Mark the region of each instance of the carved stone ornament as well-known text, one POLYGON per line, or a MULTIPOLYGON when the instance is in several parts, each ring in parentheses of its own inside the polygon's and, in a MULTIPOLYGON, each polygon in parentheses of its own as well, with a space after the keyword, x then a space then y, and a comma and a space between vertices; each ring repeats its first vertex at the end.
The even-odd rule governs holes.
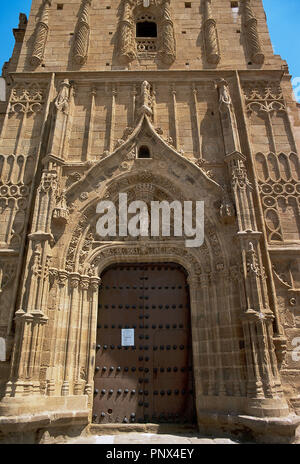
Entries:
POLYGON ((53 211, 52 220, 58 224, 60 224, 64 225, 68 221, 69 215, 69 211, 68 209, 66 199, 65 192, 64 190, 58 199, 57 204, 53 211))
POLYGON ((176 47, 174 29, 174 25, 171 18, 170 5, 170 0, 147 0, 146 3, 140 0, 133 2, 133 0, 123 0, 122 11, 121 17, 119 23, 119 58, 122 63, 127 64, 134 60, 139 56, 146 58, 157 54, 164 63, 168 65, 172 64, 176 57, 176 47), (150 39, 145 38, 139 39, 135 37, 136 23, 141 18, 146 16, 157 23, 159 33, 159 37, 150 39))
POLYGON ((90 35, 89 12, 92 0, 82 0, 81 8, 77 25, 75 37, 74 50, 74 60, 77 64, 82 65, 86 62, 88 55, 89 41, 90 35))
POLYGON ((43 2, 41 18, 37 25, 33 49, 32 54, 30 59, 30 63, 34 66, 40 65, 43 60, 44 56, 45 48, 47 41, 49 30, 48 21, 49 23, 49 10, 52 4, 52 0, 44 0, 43 2))
POLYGON ((27 114, 40 112, 43 108, 45 100, 45 85, 35 82, 30 83, 24 82, 26 83, 17 83, 12 90, 9 107, 9 113, 22 113, 27 114))
POLYGON ((245 34, 246 34, 246 39, 249 56, 253 63, 263 65, 265 57, 262 51, 261 46, 257 25, 257 20, 254 14, 251 4, 251 0, 244 0, 243 10, 245 34))
POLYGON ((204 16, 204 36, 206 56, 208 63, 215 64, 219 63, 221 58, 218 38, 217 27, 215 19, 213 18, 211 0, 206 0, 204 5, 205 9, 204 16))
POLYGON ((163 0, 162 7, 161 5, 162 10, 161 29, 162 29, 161 33, 161 37, 160 56, 163 62, 169 65, 175 61, 176 55, 176 48, 174 31, 174 27, 173 23, 171 19, 170 4, 170 0, 163 0))
POLYGON ((63 112, 61 113, 67 114, 69 109, 70 89, 70 84, 68 79, 65 79, 60 83, 59 90, 57 97, 55 101, 55 105, 58 111, 63 112))
POLYGON ((133 2, 130 0, 123 0, 123 10, 121 18, 119 25, 119 53, 120 61, 125 64, 132 61, 136 58, 136 50, 134 37, 135 37, 134 23, 133 12, 133 2))

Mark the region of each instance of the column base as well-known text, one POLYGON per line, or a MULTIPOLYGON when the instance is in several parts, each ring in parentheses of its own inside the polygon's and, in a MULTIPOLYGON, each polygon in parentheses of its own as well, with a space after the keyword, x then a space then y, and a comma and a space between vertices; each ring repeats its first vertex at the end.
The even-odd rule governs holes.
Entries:
POLYGON ((38 443, 57 442, 63 442, 72 436, 80 436, 83 431, 87 426, 89 421, 89 410, 87 406, 87 395, 80 396, 58 397, 35 397, 3 398, 0 404, 0 443, 38 443))
POLYGON ((246 414, 253 416, 262 418, 275 417, 288 417, 290 413, 290 410, 286 401, 285 398, 269 398, 255 399, 247 398, 246 406, 245 410, 246 414))
POLYGON ((87 395, 69 396, 61 397, 63 396, 53 396, 51 397, 38 395, 40 396, 4 397, 0 402, 0 423, 13 416, 17 417, 26 416, 28 421, 34 420, 34 416, 36 415, 52 413, 54 411, 58 414, 73 414, 74 411, 85 411, 88 416, 88 404, 87 406, 88 399, 87 395))

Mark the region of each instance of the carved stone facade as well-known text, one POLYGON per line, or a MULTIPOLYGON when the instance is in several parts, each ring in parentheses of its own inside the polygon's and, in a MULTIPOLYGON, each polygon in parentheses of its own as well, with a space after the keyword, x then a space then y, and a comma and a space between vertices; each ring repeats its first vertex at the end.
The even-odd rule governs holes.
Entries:
POLYGON ((299 109, 293 99, 286 63, 273 54, 261 1, 239 1, 239 12, 222 0, 204 0, 197 3, 174 0, 111 0, 109 9, 100 0, 65 1, 62 8, 50 1, 34 0, 29 22, 23 18, 13 58, 4 70, 9 92, 1 124, 0 159, 0 441, 18 440, 24 432, 34 442, 45 442, 53 435, 68 435, 70 430, 89 431, 92 420, 97 320, 101 274, 115 263, 176 263, 185 269, 189 286, 196 410, 199 429, 204 433, 218 430, 250 432, 261 440, 293 441, 300 422, 300 364, 298 347, 300 336, 300 224, 299 109), (101 199, 118 202, 118 193, 127 193, 129 200, 205 201, 205 240, 201 248, 187 248, 181 236, 137 238, 119 236, 107 238, 98 235, 96 206, 101 199), (139 157, 141 147, 147 147, 150 157, 139 157), (153 31, 146 38, 136 31, 153 31), (233 50, 228 53, 229 40, 233 50))

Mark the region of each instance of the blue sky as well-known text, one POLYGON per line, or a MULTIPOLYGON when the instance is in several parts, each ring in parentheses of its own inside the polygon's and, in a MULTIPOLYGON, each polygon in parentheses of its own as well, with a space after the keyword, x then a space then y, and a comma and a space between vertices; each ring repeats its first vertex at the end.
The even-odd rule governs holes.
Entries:
MULTIPOLYGON (((300 0, 263 0, 266 12, 273 45, 275 53, 281 55, 283 59, 287 60, 291 74, 296 78, 294 82, 296 87, 298 81, 297 93, 298 101, 300 101, 300 42, 298 34, 300 27, 300 0)), ((14 0, 10 3, 2 0, 1 5, 0 25, 2 33, 2 38, 0 46, 0 70, 4 62, 8 60, 11 55, 14 44, 14 38, 12 32, 12 28, 17 27, 19 12, 25 12, 28 16, 30 10, 31 0, 14 0)))

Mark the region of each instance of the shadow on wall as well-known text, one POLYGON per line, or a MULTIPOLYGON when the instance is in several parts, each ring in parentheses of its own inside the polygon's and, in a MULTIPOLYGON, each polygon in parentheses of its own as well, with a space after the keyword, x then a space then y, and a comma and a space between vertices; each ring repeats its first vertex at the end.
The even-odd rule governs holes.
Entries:
POLYGON ((6 101, 6 83, 4 78, 0 78, 0 101, 6 101))

